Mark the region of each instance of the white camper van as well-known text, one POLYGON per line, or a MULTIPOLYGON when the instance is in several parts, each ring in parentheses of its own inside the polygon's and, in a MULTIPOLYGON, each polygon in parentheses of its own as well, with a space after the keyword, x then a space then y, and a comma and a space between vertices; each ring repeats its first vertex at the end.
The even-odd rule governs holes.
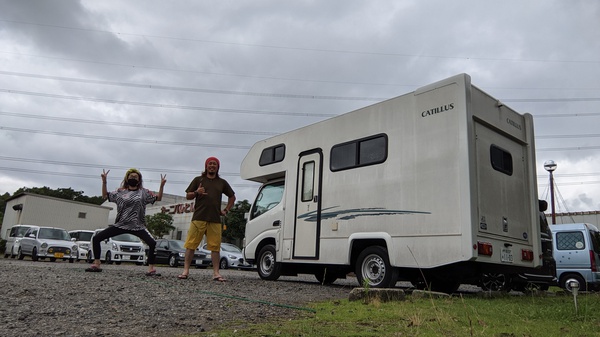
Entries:
POLYGON ((462 283, 478 283, 485 273, 514 274, 531 270, 541 265, 540 240, 532 115, 519 114, 471 84, 469 75, 461 74, 421 88, 413 92, 258 142, 251 148, 241 164, 242 178, 263 184, 252 204, 245 232, 245 259, 256 265, 261 278, 275 280, 281 275, 314 274, 321 283, 330 283, 354 271, 360 286, 391 287, 399 280, 405 280, 437 290, 452 292, 462 283))

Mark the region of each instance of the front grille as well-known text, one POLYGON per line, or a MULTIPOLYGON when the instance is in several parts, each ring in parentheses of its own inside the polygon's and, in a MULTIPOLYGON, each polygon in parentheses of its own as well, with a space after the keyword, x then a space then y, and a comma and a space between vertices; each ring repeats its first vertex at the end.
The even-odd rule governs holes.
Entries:
POLYGON ((135 252, 139 252, 141 251, 141 247, 137 246, 122 246, 120 247, 122 252, 128 252, 132 253, 135 252))
POLYGON ((71 249, 70 248, 62 247, 49 247, 47 250, 48 252, 53 254, 56 253, 60 253, 69 254, 71 253, 71 249))

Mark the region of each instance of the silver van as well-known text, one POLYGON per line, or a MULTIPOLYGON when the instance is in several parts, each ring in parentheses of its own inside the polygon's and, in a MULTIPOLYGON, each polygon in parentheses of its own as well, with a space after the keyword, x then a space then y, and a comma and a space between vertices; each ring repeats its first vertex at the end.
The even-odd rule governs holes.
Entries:
POLYGON ((553 252, 556 263, 556 269, 559 286, 570 291, 571 289, 569 285, 571 281, 577 281, 580 285, 580 290, 594 290, 600 288, 600 243, 600 232, 597 227, 591 224, 583 223, 565 224, 550 225, 550 229, 553 237, 553 252))
POLYGON ((11 227, 7 234, 5 250, 4 254, 4 258, 9 258, 7 257, 15 258, 18 253, 20 245, 20 241, 29 228, 38 226, 24 225, 16 225, 11 227))

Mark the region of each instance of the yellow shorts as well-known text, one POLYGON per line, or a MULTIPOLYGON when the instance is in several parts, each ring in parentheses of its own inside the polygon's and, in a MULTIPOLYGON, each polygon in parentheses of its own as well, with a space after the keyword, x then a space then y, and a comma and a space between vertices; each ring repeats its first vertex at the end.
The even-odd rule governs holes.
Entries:
POLYGON ((187 235, 186 241, 184 245, 185 248, 188 249, 196 250, 202 241, 204 235, 206 235, 207 249, 211 251, 220 252, 221 235, 222 231, 221 223, 213 222, 201 221, 193 220, 190 225, 187 235))

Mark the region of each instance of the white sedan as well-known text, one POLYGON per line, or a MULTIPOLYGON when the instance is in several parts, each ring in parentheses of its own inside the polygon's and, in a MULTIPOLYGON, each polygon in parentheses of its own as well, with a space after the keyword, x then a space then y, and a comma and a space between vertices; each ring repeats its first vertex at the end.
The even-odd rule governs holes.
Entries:
POLYGON ((34 262, 40 259, 49 258, 51 262, 60 259, 67 260, 72 264, 77 257, 78 245, 71 241, 70 236, 66 230, 60 228, 46 227, 31 227, 25 234, 21 240, 18 252, 18 257, 21 261, 25 256, 30 256, 34 262))

